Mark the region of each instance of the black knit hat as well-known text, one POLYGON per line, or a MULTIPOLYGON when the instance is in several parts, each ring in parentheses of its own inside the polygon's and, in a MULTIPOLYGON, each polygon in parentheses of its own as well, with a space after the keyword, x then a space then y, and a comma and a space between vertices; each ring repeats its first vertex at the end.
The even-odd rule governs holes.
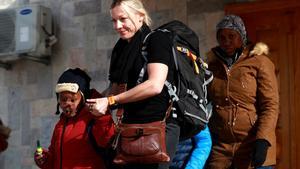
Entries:
MULTIPOLYGON (((76 69, 68 69, 62 73, 62 74, 59 78, 55 89, 56 93, 57 94, 61 92, 68 91, 74 93, 78 93, 76 92, 80 91, 84 99, 89 99, 90 97, 90 83, 91 79, 87 74, 87 73, 79 68, 74 68, 76 69)), ((59 107, 59 102, 57 105, 57 109, 56 114, 60 114, 59 107)))
POLYGON ((79 68, 74 68, 76 69, 68 69, 62 73, 62 74, 59 78, 56 87, 56 93, 61 93, 59 92, 67 91, 71 92, 76 93, 79 91, 77 90, 81 91, 82 95, 83 95, 84 99, 88 99, 90 96, 90 83, 91 79, 87 74, 87 73, 79 68))

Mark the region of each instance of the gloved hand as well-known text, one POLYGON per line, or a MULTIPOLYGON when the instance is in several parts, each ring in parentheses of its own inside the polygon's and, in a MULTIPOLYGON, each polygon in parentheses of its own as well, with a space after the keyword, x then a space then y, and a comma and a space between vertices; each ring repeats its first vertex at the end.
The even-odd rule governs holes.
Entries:
POLYGON ((252 161, 252 166, 257 167, 261 166, 263 164, 266 159, 267 152, 268 148, 270 145, 268 141, 264 139, 258 139, 255 141, 253 154, 252 161))

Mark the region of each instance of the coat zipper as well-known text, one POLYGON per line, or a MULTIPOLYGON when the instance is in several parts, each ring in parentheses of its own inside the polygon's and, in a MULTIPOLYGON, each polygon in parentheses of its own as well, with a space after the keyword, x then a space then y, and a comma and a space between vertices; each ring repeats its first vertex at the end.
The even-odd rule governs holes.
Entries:
MULTIPOLYGON (((233 129, 235 124, 236 118, 236 112, 235 112, 237 108, 236 109, 236 105, 230 105, 233 106, 231 111, 229 112, 228 116, 228 120, 227 124, 229 125, 229 129, 232 136, 235 141, 236 139, 233 129)), ((232 68, 234 65, 234 64, 229 67, 228 67, 224 64, 223 63, 224 68, 225 68, 227 80, 226 97, 228 102, 230 102, 229 97, 229 90, 230 76, 232 69, 232 68)))
POLYGON ((62 169, 62 165, 63 155, 63 141, 65 129, 68 121, 68 119, 66 119, 64 123, 62 132, 61 136, 61 140, 59 141, 61 141, 60 148, 60 169, 62 169))

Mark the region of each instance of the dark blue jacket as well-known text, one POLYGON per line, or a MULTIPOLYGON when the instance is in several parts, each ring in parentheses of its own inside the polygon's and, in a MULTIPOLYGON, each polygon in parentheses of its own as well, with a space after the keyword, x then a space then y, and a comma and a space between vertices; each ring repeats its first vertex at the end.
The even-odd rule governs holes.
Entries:
POLYGON ((205 129, 200 132, 195 136, 193 138, 181 141, 179 143, 177 147, 177 151, 175 156, 170 167, 170 169, 203 169, 210 152, 212 143, 210 133, 208 127, 205 128, 205 129))

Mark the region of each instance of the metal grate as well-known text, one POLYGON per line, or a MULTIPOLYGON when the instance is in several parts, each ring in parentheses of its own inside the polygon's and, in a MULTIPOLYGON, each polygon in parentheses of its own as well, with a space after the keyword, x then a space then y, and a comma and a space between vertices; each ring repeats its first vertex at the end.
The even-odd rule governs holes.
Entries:
POLYGON ((16 17, 15 10, 6 10, 4 11, 0 11, 0 53, 6 53, 13 52, 15 49, 15 21, 16 17))

